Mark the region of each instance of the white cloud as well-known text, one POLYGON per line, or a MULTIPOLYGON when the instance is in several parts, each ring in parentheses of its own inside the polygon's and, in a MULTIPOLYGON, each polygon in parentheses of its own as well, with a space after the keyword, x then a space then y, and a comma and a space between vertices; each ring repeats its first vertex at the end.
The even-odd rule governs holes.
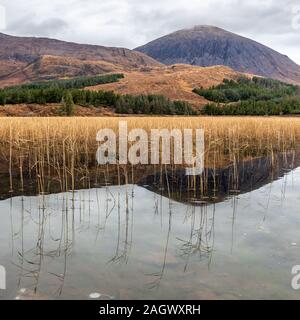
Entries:
POLYGON ((71 41, 112 46, 122 46, 132 48, 176 30, 202 24, 215 25, 252 38, 288 55, 300 64, 300 58, 298 45, 300 41, 300 30, 293 28, 293 8, 298 5, 298 0, 161 0, 53 0, 49 1, 33 0, 0 0, 0 4, 5 5, 7 14, 7 26, 5 32, 16 35, 39 36, 46 36, 71 41))

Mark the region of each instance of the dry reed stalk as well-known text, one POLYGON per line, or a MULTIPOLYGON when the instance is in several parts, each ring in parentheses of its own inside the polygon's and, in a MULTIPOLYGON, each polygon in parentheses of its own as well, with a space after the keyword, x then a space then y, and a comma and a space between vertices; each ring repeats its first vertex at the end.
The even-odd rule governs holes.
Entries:
MULTIPOLYGON (((0 118, 0 157, 4 172, 8 166, 10 190, 13 191, 13 179, 18 171, 21 188, 24 188, 24 174, 30 175, 34 173, 39 187, 39 192, 44 193, 49 189, 49 179, 54 177, 59 184, 61 191, 74 190, 77 180, 82 181, 86 187, 90 187, 91 179, 95 180, 95 155, 97 150, 96 133, 103 128, 111 128, 118 132, 119 121, 124 120, 128 122, 128 130, 139 128, 145 129, 150 135, 150 130, 154 128, 179 129, 204 129, 205 135, 205 166, 215 170, 219 167, 230 164, 235 165, 242 160, 268 155, 272 158, 278 152, 287 152, 299 149, 300 141, 300 118, 256 117, 136 117, 120 118, 115 117, 111 118, 0 118)), ((101 183, 109 181, 110 169, 107 167, 97 172, 101 172, 101 176, 97 177, 97 181, 101 183)), ((131 168, 130 176, 126 168, 123 173, 127 181, 136 179, 135 168, 131 168)), ((200 181, 201 195, 206 193, 207 178, 204 174, 200 181)), ((238 190, 238 182, 236 170, 234 170, 233 183, 234 189, 238 190)), ((188 185, 195 189, 196 181, 192 179, 188 185)), ((161 170, 163 174, 163 167, 160 166, 161 170)))

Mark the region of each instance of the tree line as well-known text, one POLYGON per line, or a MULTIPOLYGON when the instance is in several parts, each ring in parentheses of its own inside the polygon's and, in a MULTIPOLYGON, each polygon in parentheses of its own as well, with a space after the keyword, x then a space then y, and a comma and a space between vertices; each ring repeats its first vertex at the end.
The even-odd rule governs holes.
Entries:
POLYGON ((300 98, 287 98, 285 99, 274 100, 264 101, 258 101, 252 100, 242 101, 238 103, 224 105, 213 103, 205 105, 203 109, 203 113, 207 115, 281 115, 296 114, 300 114, 300 98))
POLYGON ((87 107, 91 106, 96 107, 110 107, 115 109, 116 113, 127 114, 155 114, 178 115, 192 115, 197 113, 189 103, 182 101, 173 101, 161 95, 123 95, 117 94, 112 91, 98 91, 82 90, 76 87, 85 87, 89 84, 99 84, 100 81, 118 81, 120 75, 105 76, 88 78, 80 78, 68 80, 62 80, 39 83, 33 83, 15 87, 0 89, 0 105, 11 104, 36 104, 59 103, 62 105, 62 114, 72 115, 74 112, 75 105, 87 107), (72 84, 77 88, 68 88, 72 84))
POLYGON ((277 80, 255 77, 251 78, 242 77, 235 80, 224 80, 222 84, 208 88, 210 89, 198 88, 194 89, 194 92, 213 102, 204 106, 203 111, 204 114, 213 115, 272 115, 295 114, 300 113, 300 92, 298 86, 281 82, 277 80))
POLYGON ((187 102, 183 101, 173 101, 161 95, 155 95, 151 94, 147 95, 137 95, 135 96, 126 94, 119 97, 116 101, 116 112, 122 114, 150 114, 157 115, 161 114, 172 115, 196 115, 197 111, 187 102))
POLYGON ((226 103, 242 101, 248 100, 263 101, 294 95, 299 93, 299 87, 295 85, 284 83, 280 81, 271 79, 255 77, 251 78, 241 77, 236 80, 232 80, 224 79, 220 85, 214 86, 208 89, 200 88, 195 88, 194 92, 202 96, 208 100, 219 103, 226 103))
POLYGON ((94 76, 84 77, 77 77, 69 79, 52 80, 46 81, 33 82, 17 86, 9 87, 6 89, 13 90, 21 90, 42 89, 59 89, 57 88, 66 89, 79 89, 91 86, 94 86, 109 83, 113 83, 118 81, 123 78, 124 78, 124 74, 109 74, 105 75, 94 76))

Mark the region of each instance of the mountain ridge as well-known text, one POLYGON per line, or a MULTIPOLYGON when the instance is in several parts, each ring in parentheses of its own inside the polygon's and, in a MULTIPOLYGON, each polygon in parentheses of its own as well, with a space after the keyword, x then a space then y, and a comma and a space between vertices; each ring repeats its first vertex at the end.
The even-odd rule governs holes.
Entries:
POLYGON ((243 72, 290 82, 300 84, 300 67, 287 56, 280 53, 258 42, 214 26, 199 25, 189 29, 182 29, 161 37, 135 49, 150 56, 156 60, 164 64, 169 65, 180 63, 202 66, 204 67, 216 65, 222 65, 230 67, 239 72, 243 72))
POLYGON ((97 46, 99 45, 80 44, 53 39, 34 37, 20 37, 12 36, 0 33, 0 39, 1 43, 0 50, 0 86, 21 83, 25 81, 45 80, 63 77, 71 77, 83 75, 92 75, 117 71, 121 69, 128 70, 144 67, 158 67, 162 65, 150 57, 140 52, 124 48, 97 46), (49 68, 45 67, 46 57, 52 57, 52 64, 57 64, 53 74, 49 73, 49 68), (34 70, 30 73, 28 70, 32 64, 34 70), (101 72, 99 65, 105 66, 101 72), (39 69, 41 64, 45 69, 39 69))

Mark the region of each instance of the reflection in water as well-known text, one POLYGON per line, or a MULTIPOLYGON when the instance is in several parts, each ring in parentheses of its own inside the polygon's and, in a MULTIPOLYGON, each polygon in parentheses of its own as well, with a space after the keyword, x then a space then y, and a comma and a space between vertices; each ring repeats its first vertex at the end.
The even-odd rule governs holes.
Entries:
POLYGON ((120 179, 117 185, 71 192, 36 196, 21 196, 0 201, 1 222, 0 229, 0 261, 8 270, 8 290, 0 293, 2 299, 83 299, 88 299, 91 293, 100 292, 100 299, 154 298, 185 299, 296 298, 298 294, 290 288, 290 271, 292 266, 300 263, 298 251, 300 219, 298 214, 300 183, 300 169, 288 172, 298 165, 298 157, 292 156, 273 159, 260 159, 219 170, 208 170, 205 179, 208 187, 201 193, 201 178, 190 181, 179 171, 163 171, 140 179, 139 185, 126 183, 122 185, 120 179))
POLYGON ((192 203, 196 205, 219 202, 233 195, 252 191, 283 176, 287 172, 299 166, 300 162, 299 154, 293 153, 287 154, 278 154, 271 157, 256 158, 252 160, 237 162, 224 168, 206 168, 203 175, 194 177, 186 176, 184 169, 163 171, 159 171, 140 180, 139 185, 143 186, 150 190, 178 201, 192 203))

